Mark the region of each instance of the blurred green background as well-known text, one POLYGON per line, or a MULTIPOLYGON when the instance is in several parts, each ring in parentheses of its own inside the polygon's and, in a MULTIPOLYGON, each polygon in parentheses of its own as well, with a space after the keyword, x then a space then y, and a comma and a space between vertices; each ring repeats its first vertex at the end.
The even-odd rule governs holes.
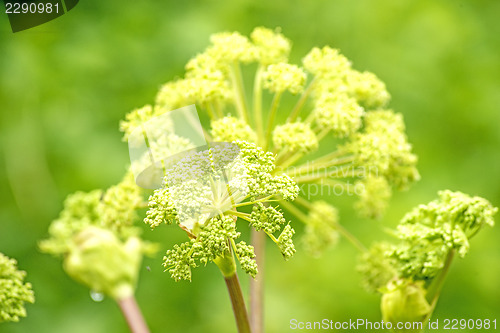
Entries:
MULTIPOLYGON (((109 298, 98 304, 89 298, 89 291, 66 276, 59 261, 37 251, 37 242, 46 236, 49 223, 58 215, 66 195, 75 191, 107 187, 119 181, 128 160, 127 147, 118 131, 118 123, 129 110, 152 102, 160 84, 183 74, 183 67, 188 59, 206 47, 210 33, 227 30, 249 34, 255 26, 281 27, 284 34, 293 41, 291 61, 297 63, 310 48, 327 44, 340 49, 353 62, 356 69, 373 71, 385 82, 392 96, 392 108, 404 114, 409 138, 418 157, 422 180, 406 192, 396 193, 389 210, 381 221, 361 220, 355 216, 348 200, 340 200, 342 223, 367 243, 382 237, 381 225, 392 226, 413 206, 433 200, 438 190, 447 188, 485 197, 500 207, 500 4, 499 0, 431 0, 409 1, 393 0, 277 1, 109 1, 83 1, 68 14, 39 27, 13 34, 4 13, 0 17, 0 251, 18 260, 20 268, 26 270, 36 293, 36 303, 28 306, 28 316, 18 324, 0 324, 0 332, 73 333, 128 332, 117 306, 109 298)), ((266 322, 268 332, 288 332, 290 319, 312 321, 327 318, 336 321, 362 318, 373 321, 380 320, 379 296, 364 293, 355 270, 356 251, 343 241, 316 261, 299 250, 295 258, 285 264, 275 248, 270 247, 267 255, 266 322)), ((161 269, 161 254, 144 262, 136 295, 153 332, 234 332, 234 322, 224 284, 214 265, 194 271, 193 282, 174 283, 161 269)), ((468 257, 454 262, 433 318, 487 318, 500 320, 500 226, 481 233, 474 239, 468 257)), ((144 237, 162 241, 162 252, 184 236, 177 229, 165 227, 153 233, 144 226, 144 237)), ((248 281, 242 276, 243 287, 247 289, 248 281)))

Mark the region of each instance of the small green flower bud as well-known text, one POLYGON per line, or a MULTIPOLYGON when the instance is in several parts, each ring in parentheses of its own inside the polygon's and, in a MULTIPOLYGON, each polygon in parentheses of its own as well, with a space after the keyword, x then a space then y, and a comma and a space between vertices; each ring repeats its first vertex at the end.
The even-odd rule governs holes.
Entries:
POLYGON ((388 254, 392 249, 392 245, 385 243, 376 243, 367 251, 360 256, 358 265, 357 266, 357 271, 361 274, 363 287, 368 291, 373 293, 378 292, 389 283, 389 281, 397 276, 397 271, 393 266, 390 259, 388 258, 388 254))
POLYGON ((369 110, 381 108, 386 106, 390 100, 390 96, 386 89, 385 84, 374 74, 370 72, 360 72, 353 70, 346 76, 347 80, 347 86, 349 94, 353 96, 359 103, 369 110))
POLYGON ((315 47, 304 57, 303 61, 304 69, 318 77, 330 79, 335 78, 343 78, 351 68, 351 62, 336 49, 326 46, 321 49, 315 47))
POLYGON ((356 182, 357 189, 357 193, 359 196, 359 200, 355 203, 355 207, 361 217, 376 219, 380 218, 387 208, 389 199, 391 198, 392 193, 391 188, 387 181, 384 177, 380 177, 369 175, 365 178, 356 182))
POLYGON ((273 142, 276 148, 281 149, 286 147, 293 152, 297 151, 306 152, 315 151, 318 147, 318 140, 310 125, 305 123, 298 122, 296 123, 290 123, 277 126, 273 132, 273 142))
POLYGON ((210 54, 222 61, 233 62, 239 61, 240 62, 246 63, 254 61, 257 57, 257 52, 254 45, 248 40, 248 38, 236 32, 223 32, 221 33, 217 33, 210 36, 210 40, 212 44, 209 49, 210 54))
POLYGON ((120 121, 120 131, 124 132, 123 141, 127 141, 129 136, 135 129, 149 120, 153 117, 153 109, 151 105, 147 105, 141 108, 135 109, 126 115, 125 120, 120 121))
POLYGON ((256 27, 251 34, 251 39, 257 50, 257 56, 260 63, 264 65, 269 65, 274 63, 285 62, 287 61, 291 46, 290 41, 281 34, 279 29, 274 30, 262 27, 256 27))
POLYGON ((216 141, 231 142, 240 140, 245 141, 252 142, 256 142, 257 138, 256 134, 250 126, 243 121, 237 118, 230 116, 225 117, 211 122, 212 131, 211 132, 213 140, 216 141))
POLYGON ((295 65, 284 63, 275 64, 269 65, 265 72, 263 74, 263 87, 275 93, 281 93, 287 90, 292 94, 296 94, 302 92, 307 76, 303 69, 295 65))
POLYGON ((74 247, 65 258, 63 263, 65 271, 74 279, 85 285, 94 291, 103 293, 115 299, 122 299, 130 296, 133 294, 138 277, 140 264, 144 250, 140 240, 136 237, 131 237, 125 242, 120 241, 111 231, 95 227, 88 227, 79 233, 75 238, 74 247))
POLYGON ((329 129, 338 137, 347 137, 358 131, 362 124, 362 116, 365 114, 363 108, 357 103, 355 99, 344 94, 336 93, 326 93, 317 98, 313 112, 315 121, 320 128, 325 129, 329 129))
POLYGON ((345 147, 348 151, 355 155, 357 166, 362 167, 368 170, 378 176, 385 177, 389 183, 399 189, 405 189, 420 177, 416 168, 417 158, 411 151, 412 147, 407 140, 403 119, 401 114, 394 113, 392 110, 380 110, 366 113, 364 119, 364 132, 355 133, 345 147))
POLYGON ((381 302, 381 307, 383 319, 384 321, 393 323, 394 332, 413 332, 417 333, 421 331, 421 329, 396 329, 397 323, 404 323, 408 322, 412 323, 419 322, 423 322, 424 320, 431 310, 431 307, 425 297, 426 291, 423 287, 423 283, 406 280, 398 280, 390 283, 389 284, 386 291, 385 289, 381 302))
POLYGON ((247 245, 244 241, 240 241, 242 242, 237 243, 235 249, 236 254, 239 261, 242 269, 251 276, 255 278, 258 272, 257 264, 254 258, 255 258, 254 247, 251 245, 247 245))
POLYGON ((286 221, 281 212, 275 208, 271 206, 266 207, 261 203, 257 203, 253 208, 250 218, 250 223, 253 228, 258 231, 263 229, 267 234, 272 234, 281 229, 281 225, 287 222, 286 221))
POLYGON ((283 230, 281 234, 278 239, 278 245, 285 260, 289 260, 295 253, 296 251, 292 238, 295 233, 295 230, 288 224, 283 230))
POLYGON ((329 247, 337 243, 339 236, 336 226, 339 218, 337 209, 331 205, 324 201, 317 201, 312 203, 312 207, 309 212, 302 240, 305 250, 314 257, 318 257, 329 247))

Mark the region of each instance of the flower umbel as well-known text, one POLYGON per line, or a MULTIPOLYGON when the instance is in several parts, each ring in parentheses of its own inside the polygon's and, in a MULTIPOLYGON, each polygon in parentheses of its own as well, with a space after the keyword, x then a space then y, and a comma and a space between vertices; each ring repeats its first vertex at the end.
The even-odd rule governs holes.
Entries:
POLYGON ((18 269, 16 260, 9 258, 0 252, 0 323, 8 321, 18 322, 21 317, 25 317, 26 315, 25 303, 34 303, 34 294, 30 283, 24 282, 27 273, 18 269))
POLYGON ((117 300, 129 297, 133 294, 138 276, 140 262, 144 253, 151 253, 155 251, 155 247, 139 238, 139 229, 132 224, 138 217, 136 211, 142 204, 142 198, 139 187, 133 182, 133 178, 130 171, 121 182, 105 191, 95 190, 87 193, 79 192, 71 195, 66 199, 64 209, 57 220, 53 221, 49 229, 50 237, 40 243, 41 251, 63 257, 63 266, 66 272, 74 279, 89 287, 93 291, 103 293, 117 300))
MULTIPOLYGON (((468 252, 470 245, 470 240, 481 229, 485 226, 494 226, 493 217, 498 210, 485 199, 478 197, 472 197, 463 193, 446 190, 438 193, 439 198, 425 205, 420 205, 405 215, 398 226, 395 234, 401 242, 397 244, 390 244, 386 243, 376 244, 366 253, 362 256, 358 269, 363 276, 363 283, 369 291, 377 291, 382 293, 382 312, 385 320, 393 322, 418 321, 423 322, 429 318, 438 299, 439 293, 455 253, 462 257, 468 252)), ((407 332, 418 332, 421 330, 401 330, 407 332)))
MULTIPOLYGON (((138 119, 143 122, 152 121, 170 110, 193 103, 211 119, 211 129, 207 131, 214 141, 235 142, 241 150, 239 160, 224 169, 207 169, 213 149, 197 152, 199 161, 187 160, 179 164, 176 170, 165 171, 165 187, 156 190, 149 200, 149 209, 145 222, 154 228, 163 222, 177 223, 188 231, 190 238, 195 239, 203 226, 212 219, 230 215, 238 220, 247 220, 255 228, 266 231, 284 252, 292 254, 291 245, 285 242, 286 237, 273 233, 286 228, 283 213, 268 200, 279 201, 308 196, 307 191, 297 192, 297 186, 309 187, 334 186, 345 193, 361 186, 363 191, 353 191, 361 198, 355 206, 362 216, 378 218, 382 215, 392 194, 392 188, 405 189, 420 177, 416 168, 417 157, 412 152, 404 131, 404 123, 401 115, 385 109, 390 97, 383 82, 371 73, 354 70, 350 61, 337 50, 329 47, 313 48, 302 60, 303 67, 288 63, 291 43, 278 31, 257 26, 248 38, 236 32, 225 32, 213 35, 208 48, 187 62, 185 77, 167 83, 161 88, 154 107, 132 112, 127 118, 131 124, 138 119), (257 63, 252 96, 248 96, 244 84, 243 65, 257 63), (285 94, 299 94, 294 107, 280 105, 285 94), (270 101, 265 125, 263 115, 265 97, 270 101), (252 212, 245 211, 246 202, 252 202, 252 212), (314 160, 307 156, 312 153, 316 153, 314 160), (331 145, 332 138, 336 138, 335 145, 331 145)), ((334 244, 335 233, 330 224, 318 223, 307 228, 309 241, 316 235, 325 235, 321 246, 309 246, 316 255, 328 244, 334 244)), ((312 210, 307 199, 288 212, 303 220, 300 216, 302 209, 312 210)), ((127 135, 128 128, 124 123, 121 128, 127 135)), ((287 229, 287 236, 294 234, 287 229)))
POLYGON ((149 201, 149 208, 145 222, 153 228, 158 226, 161 222, 177 224, 187 232, 190 240, 169 250, 164 259, 164 266, 175 280, 185 279, 191 280, 191 268, 213 261, 219 265, 221 258, 231 257, 234 252, 242 268, 253 277, 258 273, 254 257, 253 247, 242 241, 236 242, 240 235, 236 227, 238 221, 248 223, 258 230, 263 230, 275 241, 285 258, 289 258, 295 251, 291 239, 294 230, 287 225, 276 238, 275 235, 285 223, 283 215, 275 208, 269 205, 278 198, 291 201, 297 196, 298 187, 287 175, 273 175, 274 167, 274 156, 270 153, 266 153, 254 144, 244 141, 234 141, 234 144, 212 145, 209 149, 187 155, 166 171, 163 188, 155 190, 149 201), (253 206, 252 214, 244 211, 253 206))

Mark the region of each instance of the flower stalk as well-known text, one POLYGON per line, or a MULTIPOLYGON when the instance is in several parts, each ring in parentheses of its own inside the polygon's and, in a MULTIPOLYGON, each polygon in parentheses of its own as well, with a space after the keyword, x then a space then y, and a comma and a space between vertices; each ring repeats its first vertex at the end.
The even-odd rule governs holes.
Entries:
POLYGON ((265 245, 266 235, 263 231, 257 231, 252 229, 251 234, 251 242, 254 247, 254 251, 256 256, 256 260, 259 271, 255 279, 250 279, 250 322, 253 329, 253 333, 260 333, 264 332, 264 282, 265 278, 264 274, 265 268, 265 253, 266 249, 265 245))
POLYGON ((253 103, 253 107, 256 131, 259 142, 259 145, 263 146, 262 140, 264 137, 264 128, 262 116, 262 74, 264 70, 263 66, 259 65, 256 72, 254 84, 253 103))
POLYGON ((251 333, 249 320, 245 303, 236 271, 236 264, 232 252, 228 251, 222 256, 215 259, 214 262, 219 268, 224 278, 231 302, 237 328, 239 333, 251 333))
POLYGON ((274 96, 272 102, 270 111, 269 115, 268 124, 266 131, 265 142, 264 146, 266 151, 271 145, 271 143, 272 131, 276 117, 277 111, 279 106, 282 93, 281 92, 277 92, 274 96))
POLYGON ((451 266, 455 254, 455 250, 450 250, 445 259, 445 264, 443 268, 439 274, 433 281, 429 287, 428 286, 426 297, 428 301, 431 305, 435 305, 442 289, 447 275, 451 266))
POLYGON ((245 95, 241 70, 239 63, 233 62, 230 68, 230 74, 234 89, 235 101, 236 102, 238 115, 248 123, 248 116, 246 103, 245 99, 245 95))
POLYGON ((239 333, 251 333, 250 325, 243 296, 240 285, 238 277, 236 273, 232 274, 234 275, 224 277, 225 281, 231 301, 237 327, 239 333))
POLYGON ((134 296, 132 294, 131 296, 117 300, 117 303, 123 315, 126 320, 131 332, 134 333, 148 333, 150 332, 139 307, 134 296))

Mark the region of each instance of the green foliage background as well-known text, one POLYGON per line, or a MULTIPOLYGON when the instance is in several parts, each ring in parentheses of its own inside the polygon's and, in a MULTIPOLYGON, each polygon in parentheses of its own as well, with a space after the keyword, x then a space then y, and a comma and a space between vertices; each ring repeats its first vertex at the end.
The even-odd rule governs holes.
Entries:
MULTIPOLYGON (((420 0, 250 1, 108 1, 83 1, 69 13, 50 23, 12 35, 5 13, 0 15, 0 252, 18 259, 20 268, 26 270, 36 292, 36 304, 28 306, 28 315, 19 324, 0 324, 0 332, 74 333, 126 332, 127 328, 116 305, 109 298, 101 303, 92 302, 87 289, 77 284, 64 274, 60 261, 38 252, 37 242, 46 236, 49 223, 58 215, 66 195, 75 191, 107 187, 119 181, 128 160, 127 147, 118 131, 118 121, 131 109, 152 102, 160 84, 182 74, 185 62, 206 46, 211 33, 233 29, 248 34, 255 26, 282 27, 283 33, 294 42, 291 62, 298 62, 310 48, 327 44, 339 48, 353 62, 356 69, 372 71, 385 81, 392 96, 392 107, 405 116, 409 138, 419 159, 422 180, 408 192, 396 193, 388 212, 381 221, 361 220, 354 215, 350 199, 329 198, 341 207, 341 222, 367 243, 384 236, 381 225, 393 226, 412 206, 435 199, 437 190, 447 188, 485 197, 495 205, 500 206, 500 5, 498 0, 420 0)), ((363 318, 373 321, 380 320, 379 297, 365 293, 360 287, 355 268, 356 250, 343 240, 319 260, 313 260, 299 250, 295 258, 285 264, 276 249, 269 247, 266 270, 266 324, 269 332, 289 332, 289 320, 312 321, 327 318, 336 321, 363 318)), ((137 297, 153 332, 232 332, 234 323, 224 284, 214 265, 194 271, 193 283, 175 283, 161 269, 161 254, 144 262, 137 297)), ((454 263, 433 318, 487 318, 500 320, 500 227, 480 233, 473 241, 470 255, 454 263)), ((184 235, 177 229, 164 227, 152 233, 144 225, 145 237, 162 241, 162 253, 184 235)), ((243 276, 244 289, 249 284, 243 276)))

